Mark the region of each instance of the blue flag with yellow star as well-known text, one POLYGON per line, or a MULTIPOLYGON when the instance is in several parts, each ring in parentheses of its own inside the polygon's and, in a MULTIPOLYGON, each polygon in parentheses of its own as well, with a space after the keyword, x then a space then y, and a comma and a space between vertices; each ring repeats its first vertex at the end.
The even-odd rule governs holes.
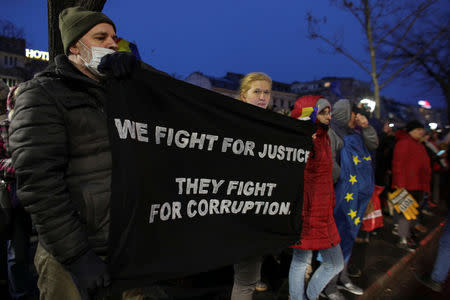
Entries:
POLYGON ((344 146, 340 152, 340 177, 335 187, 336 205, 334 209, 334 216, 339 233, 341 237, 341 246, 345 262, 348 260, 351 254, 355 238, 361 225, 366 208, 371 198, 374 188, 374 178, 372 164, 372 158, 367 148, 364 144, 362 136, 358 134, 352 134, 344 137, 344 146))

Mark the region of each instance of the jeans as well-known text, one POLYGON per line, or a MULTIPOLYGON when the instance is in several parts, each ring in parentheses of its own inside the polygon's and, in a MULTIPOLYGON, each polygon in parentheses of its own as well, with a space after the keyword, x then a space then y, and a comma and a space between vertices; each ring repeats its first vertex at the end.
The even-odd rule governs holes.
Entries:
POLYGON ((14 210, 12 228, 12 235, 7 244, 7 263, 9 290, 12 299, 38 299, 39 291, 37 287, 37 275, 32 264, 36 249, 37 242, 30 242, 31 230, 31 220, 22 208, 15 208, 14 210))
POLYGON ((257 283, 260 279, 260 275, 262 262, 262 257, 253 257, 241 261, 237 264, 234 265, 234 283, 232 291, 231 300, 252 300, 252 296, 255 289, 257 283))
POLYGON ((19 299, 27 297, 30 299, 38 299, 39 292, 37 286, 36 279, 34 276, 35 271, 33 270, 32 261, 36 247, 36 242, 32 245, 27 244, 26 249, 18 249, 14 242, 10 240, 7 245, 8 257, 7 261, 8 267, 8 271, 9 293, 13 299, 19 299), (25 255, 29 255, 29 257, 18 258, 23 255, 17 253, 23 251, 25 255))
POLYGON ((450 266, 450 227, 449 223, 450 219, 450 212, 449 212, 445 226, 442 234, 440 240, 440 244, 437 256, 431 276, 432 280, 437 282, 442 283, 446 280, 449 270, 450 266))
POLYGON ((322 262, 319 268, 314 273, 310 279, 305 293, 304 283, 305 279, 305 272, 307 267, 311 262, 312 254, 313 250, 293 249, 293 255, 289 273, 289 289, 291 300, 298 300, 306 298, 309 299, 314 299, 318 298, 320 293, 330 280, 335 276, 343 269, 344 263, 342 252, 339 244, 331 248, 319 250, 320 254, 322 257, 322 262))

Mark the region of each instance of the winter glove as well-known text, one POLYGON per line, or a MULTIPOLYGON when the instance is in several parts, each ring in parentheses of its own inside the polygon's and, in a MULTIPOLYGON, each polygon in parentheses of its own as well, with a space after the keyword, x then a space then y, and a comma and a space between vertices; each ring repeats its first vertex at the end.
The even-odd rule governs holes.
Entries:
POLYGON ((417 209, 419 206, 415 199, 410 195, 406 189, 401 189, 399 188, 392 193, 388 193, 388 197, 391 202, 394 206, 395 210, 399 213, 403 213, 403 214, 407 220, 415 220, 419 212, 417 209))
POLYGON ((111 280, 107 270, 106 264, 95 254, 93 250, 90 250, 72 263, 65 266, 71 274, 75 284, 79 290, 82 300, 87 300, 91 299, 91 296, 95 295, 97 288, 107 287, 111 284, 111 280))
POLYGON ((136 58, 133 53, 127 52, 117 52, 110 54, 106 55, 102 58, 100 63, 97 68, 99 72, 112 76, 116 78, 122 79, 130 77, 133 72, 138 66, 139 64, 136 58))

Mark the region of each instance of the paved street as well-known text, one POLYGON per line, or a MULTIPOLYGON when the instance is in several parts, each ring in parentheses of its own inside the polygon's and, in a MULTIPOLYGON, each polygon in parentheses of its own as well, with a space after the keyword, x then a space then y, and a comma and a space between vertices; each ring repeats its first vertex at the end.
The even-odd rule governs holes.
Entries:
MULTIPOLYGON (((362 277, 354 279, 354 282, 366 291, 365 295, 359 297, 343 291, 346 298, 350 300, 357 299, 446 299, 450 296, 450 289, 448 281, 443 294, 436 293, 419 284, 414 277, 414 271, 426 272, 431 270, 434 260, 445 214, 445 207, 432 209, 436 215, 432 217, 424 216, 423 223, 429 228, 426 233, 418 234, 418 239, 422 241, 420 248, 413 254, 396 247, 397 237, 392 234, 392 218, 386 215, 384 219, 384 227, 380 228, 376 236, 372 236, 369 244, 355 244, 354 254, 350 263, 362 269, 362 277)), ((189 299, 216 300, 229 299, 232 285, 233 270, 230 266, 217 271, 192 277, 184 281, 182 285, 196 288, 194 290, 190 289, 191 295, 187 295, 187 290, 179 288, 168 289, 175 299, 189 299)), ((268 291, 255 293, 254 300, 288 300, 288 290, 287 277, 290 260, 290 254, 288 250, 275 257, 271 256, 265 259, 262 272, 263 279, 270 286, 268 291)))
MULTIPOLYGON (((351 263, 362 269, 362 276, 353 280, 366 291, 365 295, 359 297, 344 292, 347 299, 385 299, 392 300, 411 299, 415 300, 424 299, 450 299, 450 285, 448 281, 443 294, 438 294, 419 284, 414 277, 414 271, 429 272, 432 267, 445 214, 445 208, 435 209, 436 216, 432 217, 425 216, 423 222, 429 229, 427 233, 419 235, 423 245, 414 253, 410 253, 395 246, 397 236, 392 235, 392 217, 384 217, 385 226, 379 230, 378 235, 371 237, 370 244, 355 244, 354 253, 351 263)), ((198 300, 221 300, 230 299, 233 274, 233 270, 231 266, 216 271, 197 275, 179 280, 165 282, 165 291, 155 287, 145 289, 146 300, 155 299, 161 300, 166 299, 179 300, 183 299, 198 300), (169 293, 172 297, 163 297, 169 293)), ((287 277, 290 261, 290 251, 286 250, 275 256, 270 256, 265 259, 262 272, 263 279, 269 286, 269 290, 265 292, 257 292, 253 300, 288 300, 288 290, 287 277)), ((9 299, 4 282, 0 284, 0 299, 9 299)))

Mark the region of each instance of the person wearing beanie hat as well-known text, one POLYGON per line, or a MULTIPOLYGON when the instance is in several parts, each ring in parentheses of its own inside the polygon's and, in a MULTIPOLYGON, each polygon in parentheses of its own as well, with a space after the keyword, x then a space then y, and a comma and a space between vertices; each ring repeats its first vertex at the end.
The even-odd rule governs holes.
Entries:
MULTIPOLYGON (((311 120, 314 124, 316 121, 317 115, 321 113, 324 109, 328 108, 328 113, 331 108, 329 101, 325 98, 318 96, 306 95, 308 96, 303 96, 297 99, 291 112, 291 117, 302 120, 311 120)), ((323 122, 318 122, 321 123, 323 122)))
MULTIPOLYGON (((136 68, 140 66, 131 52, 117 52, 116 28, 112 20, 103 14, 78 7, 72 7, 61 11, 59 22, 65 54, 58 55, 50 65, 31 80, 21 84, 15 93, 16 102, 9 129, 12 160, 17 180, 17 196, 26 211, 30 214, 38 232, 38 245, 35 258, 35 263, 39 277, 38 284, 41 299, 89 299, 94 296, 99 288, 107 287, 111 282, 104 259, 108 253, 108 245, 110 218, 109 213, 112 165, 105 105, 108 101, 105 83, 113 77, 117 80, 129 78, 136 68)), ((138 289, 124 293, 123 300, 134 295, 134 299, 142 299, 142 292, 138 289)))
POLYGON ((423 124, 419 121, 418 120, 414 120, 409 122, 406 124, 406 130, 408 133, 414 130, 415 129, 420 128, 418 129, 423 129, 425 128, 423 124))
POLYGON ((328 128, 331 118, 331 106, 328 100, 321 96, 307 95, 297 99, 291 114, 293 118, 310 121, 319 125, 313 139, 314 149, 307 162, 304 173, 304 194, 302 214, 302 229, 298 243, 292 246, 293 254, 289 274, 289 293, 292 300, 304 299, 304 295, 309 299, 317 299, 320 293, 329 281, 343 269, 344 262, 341 249, 339 244, 340 238, 333 215, 334 202, 334 192, 332 174, 332 159, 328 133, 328 128), (306 268, 311 264, 312 252, 317 249, 323 258, 322 264, 311 276, 305 289, 304 285, 306 268))
MULTIPOLYGON (((420 205, 424 200, 424 193, 430 192, 431 172, 431 167, 430 158, 422 141, 425 134, 425 130, 423 124, 416 120, 413 120, 406 124, 405 130, 398 130, 396 134, 396 143, 394 147, 392 165, 392 188, 405 188, 420 205)), ((427 229, 413 220, 408 220, 401 214, 394 212, 398 217, 398 233, 399 239, 397 246, 408 251, 414 251, 418 244, 411 237, 411 230, 413 223, 422 231, 427 229)))
POLYGON ((333 165, 332 169, 336 201, 336 206, 333 213, 341 240, 340 244, 345 263, 342 271, 330 281, 324 290, 324 294, 331 299, 345 299, 339 290, 344 290, 357 295, 361 295, 365 292, 359 287, 352 283, 348 275, 348 262, 352 253, 353 246, 368 204, 371 198, 374 187, 374 181, 372 159, 369 151, 374 150, 378 147, 378 137, 374 128, 370 125, 366 116, 354 110, 352 103, 347 99, 340 99, 333 105, 331 127, 328 133, 330 138, 333 165))
POLYGON ((70 54, 69 48, 73 45, 92 28, 98 24, 102 23, 106 23, 111 25, 115 36, 116 29, 115 25, 111 19, 104 14, 100 12, 89 11, 81 7, 69 7, 61 12, 59 16, 59 27, 63 44, 65 54, 70 54))
POLYGON ((129 77, 131 74, 139 65, 135 56, 129 52, 117 52, 118 47, 115 24, 107 16, 100 12, 89 11, 81 7, 70 7, 63 10, 59 16, 59 24, 64 50, 69 60, 77 69, 90 78, 99 82, 107 74, 111 75, 117 78, 129 77))

